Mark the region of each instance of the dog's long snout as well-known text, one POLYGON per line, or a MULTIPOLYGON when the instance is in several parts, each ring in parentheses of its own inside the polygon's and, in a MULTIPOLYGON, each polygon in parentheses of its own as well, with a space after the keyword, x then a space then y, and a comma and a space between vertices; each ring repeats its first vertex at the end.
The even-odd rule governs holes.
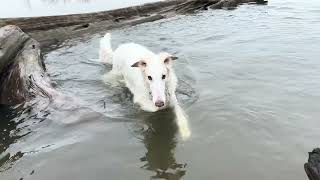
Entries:
POLYGON ((160 100, 159 100, 155 102, 155 106, 159 107, 163 107, 164 106, 164 102, 160 100))

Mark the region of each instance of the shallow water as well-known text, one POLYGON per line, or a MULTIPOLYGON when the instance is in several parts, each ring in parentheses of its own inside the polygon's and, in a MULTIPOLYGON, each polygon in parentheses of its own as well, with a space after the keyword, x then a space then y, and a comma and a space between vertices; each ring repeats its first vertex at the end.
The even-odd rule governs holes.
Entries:
MULTIPOLYGON (((177 133, 172 112, 145 113, 138 110, 132 103, 130 93, 124 88, 111 88, 101 83, 101 76, 111 68, 96 62, 99 40, 103 34, 92 34, 86 39, 74 40, 64 47, 47 54, 45 59, 50 76, 57 84, 58 90, 77 99, 79 103, 103 115, 90 114, 88 109, 75 105, 70 100, 70 106, 49 109, 51 113, 42 112, 36 116, 18 117, 14 119, 15 125, 8 126, 4 132, 13 131, 11 136, 5 135, 9 140, 4 141, 9 147, 1 156, 9 152, 16 157, 17 161, 12 158, 1 167, 0 179, 60 179, 169 179, 187 179, 218 180, 243 179, 252 180, 259 179, 296 180, 307 179, 302 166, 307 159, 307 152, 320 144, 320 109, 318 103, 320 99, 320 64, 318 60, 320 41, 320 5, 316 0, 306 2, 286 1, 270 2, 268 6, 244 5, 233 11, 218 10, 202 12, 194 15, 182 16, 119 30, 112 31, 114 47, 121 43, 131 41, 143 44, 155 51, 165 50, 175 54, 180 58, 174 63, 179 79, 178 98, 189 117, 192 135, 189 140, 183 142, 177 133), (72 115, 64 116, 71 111, 82 117, 75 120, 72 115), (32 132, 20 138, 19 135, 32 132)), ((4 107, 2 112, 10 115, 10 109, 4 107)))
POLYGON ((108 10, 127 7, 135 5, 140 5, 145 3, 154 2, 160 0, 121 0, 117 1, 113 0, 114 1, 98 0, 12 0, 6 1, 1 3, 0 10, 0 18, 15 17, 26 17, 43 16, 62 15, 69 14, 84 13, 108 10))

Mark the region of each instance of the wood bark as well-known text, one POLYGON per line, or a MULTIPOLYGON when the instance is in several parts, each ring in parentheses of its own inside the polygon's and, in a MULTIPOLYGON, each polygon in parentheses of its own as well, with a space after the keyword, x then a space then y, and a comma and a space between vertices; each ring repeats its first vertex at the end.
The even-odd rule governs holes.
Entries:
POLYGON ((309 152, 309 155, 308 162, 304 164, 304 168, 307 175, 309 179, 310 180, 320 180, 320 148, 316 148, 311 152, 309 152))
POLYGON ((3 104, 13 106, 23 104, 32 100, 37 97, 41 97, 50 100, 55 91, 51 85, 50 81, 45 72, 45 67, 41 55, 39 43, 21 30, 18 26, 9 25, 4 27, 0 28, 0 77, 0 104, 3 104))

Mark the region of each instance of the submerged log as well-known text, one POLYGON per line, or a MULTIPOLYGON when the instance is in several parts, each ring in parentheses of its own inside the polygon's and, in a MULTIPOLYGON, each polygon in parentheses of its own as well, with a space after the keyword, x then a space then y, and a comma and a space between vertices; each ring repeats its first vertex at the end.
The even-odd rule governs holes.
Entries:
MULTIPOLYGON (((224 8, 233 8, 240 4, 252 2, 254 3, 261 4, 266 0, 165 0, 160 2, 148 3, 143 5, 93 13, 79 14, 57 16, 37 17, 15 18, 10 18, 0 19, 0 27, 7 25, 18 25, 23 31, 27 32, 40 43, 42 48, 47 48, 51 45, 58 45, 68 39, 71 39, 89 33, 104 31, 114 28, 134 25, 158 20, 179 14, 192 13, 199 10, 205 10, 209 8, 215 9, 224 8)), ((45 51, 48 49, 42 49, 45 51)))
POLYGON ((304 164, 305 171, 309 179, 310 180, 320 180, 320 148, 316 148, 311 152, 309 152, 309 157, 308 162, 304 164))

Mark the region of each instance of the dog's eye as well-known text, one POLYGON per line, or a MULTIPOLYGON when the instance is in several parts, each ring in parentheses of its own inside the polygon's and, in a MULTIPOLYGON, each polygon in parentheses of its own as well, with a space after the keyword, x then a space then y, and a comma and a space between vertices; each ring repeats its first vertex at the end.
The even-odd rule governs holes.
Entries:
POLYGON ((152 77, 150 76, 148 76, 148 78, 151 82, 152 81, 152 77))
POLYGON ((165 79, 166 77, 166 75, 162 75, 162 79, 165 79))

